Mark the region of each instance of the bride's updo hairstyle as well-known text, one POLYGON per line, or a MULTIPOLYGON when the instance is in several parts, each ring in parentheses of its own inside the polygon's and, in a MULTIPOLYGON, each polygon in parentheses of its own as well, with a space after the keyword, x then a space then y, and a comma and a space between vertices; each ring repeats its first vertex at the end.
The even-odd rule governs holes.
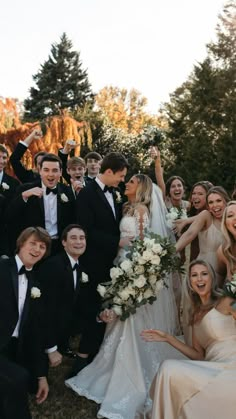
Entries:
POLYGON ((190 310, 189 317, 190 319, 189 324, 192 325, 194 324, 195 315, 199 312, 203 313, 208 311, 214 307, 219 298, 223 296, 223 291, 219 289, 215 272, 211 265, 206 261, 199 259, 195 259, 190 263, 188 273, 186 285, 187 289, 187 292, 192 303, 192 306, 190 310), (196 265, 201 265, 205 266, 210 276, 212 281, 211 286, 211 299, 210 303, 203 307, 201 300, 199 296, 193 289, 191 285, 191 268, 196 265))
POLYGON ((131 203, 128 202, 124 204, 123 211, 124 215, 126 213, 132 214, 133 210, 134 212, 134 207, 138 204, 144 205, 150 210, 152 191, 153 186, 152 185, 152 180, 147 175, 143 174, 134 174, 136 175, 132 175, 138 180, 138 186, 136 192, 135 202, 131 204, 131 203))

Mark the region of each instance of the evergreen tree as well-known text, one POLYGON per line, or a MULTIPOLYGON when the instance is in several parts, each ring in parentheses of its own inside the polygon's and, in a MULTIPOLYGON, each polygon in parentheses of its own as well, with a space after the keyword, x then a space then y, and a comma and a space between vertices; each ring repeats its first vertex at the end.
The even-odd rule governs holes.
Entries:
POLYGON ((30 92, 30 97, 26 99, 24 103, 25 109, 25 120, 40 120, 48 116, 55 115, 59 115, 63 109, 74 111, 80 106, 84 106, 86 102, 93 102, 93 96, 88 79, 87 71, 82 69, 82 64, 80 60, 80 54, 72 49, 72 43, 67 37, 64 32, 58 44, 53 44, 51 50, 48 60, 42 65, 38 73, 33 76, 36 87, 31 87, 30 92))
POLYGON ((193 72, 185 83, 171 95, 171 99, 164 109, 169 119, 168 146, 173 158, 167 165, 168 175, 177 174, 183 176, 189 186, 199 180, 209 180, 216 184, 220 184, 230 191, 233 187, 235 179, 236 155, 236 0, 227 3, 222 14, 219 19, 216 32, 217 36, 216 42, 210 43, 207 47, 207 58, 201 63, 195 66, 193 72))

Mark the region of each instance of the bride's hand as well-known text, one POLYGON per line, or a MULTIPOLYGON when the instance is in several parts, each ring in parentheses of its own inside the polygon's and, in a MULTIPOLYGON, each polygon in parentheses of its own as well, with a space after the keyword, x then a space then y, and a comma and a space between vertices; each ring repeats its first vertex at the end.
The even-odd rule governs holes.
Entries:
POLYGON ((119 247, 124 248, 122 247, 128 246, 132 243, 130 242, 135 238, 132 236, 129 236, 121 238, 119 243, 119 247))
POLYGON ((151 329, 147 330, 143 330, 140 334, 143 339, 144 340, 148 342, 155 342, 153 341, 160 342, 167 342, 168 340, 168 334, 160 330, 156 330, 151 329))
POLYGON ((117 315, 115 313, 112 309, 106 309, 102 311, 99 315, 99 317, 103 322, 108 323, 109 323, 116 319, 117 315))

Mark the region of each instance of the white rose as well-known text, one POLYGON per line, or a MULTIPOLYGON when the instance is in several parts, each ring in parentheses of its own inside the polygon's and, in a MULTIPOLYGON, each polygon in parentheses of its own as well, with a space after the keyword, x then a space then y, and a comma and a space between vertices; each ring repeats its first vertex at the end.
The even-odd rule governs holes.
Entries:
POLYGON ((167 220, 166 223, 167 227, 171 229, 173 228, 173 221, 171 220, 167 220))
POLYGON ((83 283, 87 283, 89 280, 88 275, 84 272, 82 272, 81 277, 81 282, 83 283))
POLYGON ((147 289, 144 293, 144 298, 147 299, 155 295, 153 293, 150 289, 147 289))
POLYGON ((129 273, 130 273, 131 270, 132 272, 132 264, 130 260, 125 260, 121 263, 120 267, 124 272, 129 273))
POLYGON ((154 265, 159 265, 161 260, 159 256, 158 255, 154 255, 151 260, 151 263, 154 265))
POLYGON ((122 301, 119 297, 115 296, 117 297, 114 297, 113 302, 117 304, 121 304, 122 302, 122 301))
POLYGON ((145 279, 144 275, 140 275, 134 282, 134 286, 139 287, 137 288, 142 288, 146 283, 146 277, 145 279))
POLYGON ((135 268, 135 272, 140 275, 141 274, 143 274, 145 270, 144 269, 143 265, 137 265, 135 268))
POLYGON ((152 239, 146 237, 143 241, 145 246, 148 247, 152 247, 154 245, 155 241, 156 240, 152 239))
POLYGON ((127 288, 124 289, 118 292, 119 297, 123 300, 121 301, 124 301, 128 300, 130 294, 128 290, 127 289, 127 288))
POLYGON ((8 184, 4 182, 2 182, 2 184, 1 184, 3 189, 5 190, 9 190, 9 188, 10 188, 8 184))
POLYGON ((106 293, 106 287, 101 285, 100 283, 97 288, 98 293, 102 296, 100 297, 104 297, 106 293))
POLYGON ((153 253, 149 250, 147 250, 143 252, 142 258, 147 261, 151 260, 153 256, 153 253))
POLYGON ((122 314, 122 310, 121 306, 115 305, 114 306, 113 304, 112 309, 115 313, 117 316, 121 316, 122 314))
POLYGON ((162 246, 158 243, 155 243, 152 247, 152 252, 154 253, 161 254, 163 250, 162 246))
POLYGON ((147 261, 142 257, 140 257, 137 261, 139 265, 144 265, 147 261))
POLYGON ((41 296, 41 292, 39 288, 35 287, 32 287, 31 290, 31 297, 35 299, 40 297, 41 296))
POLYGON ((124 273, 122 271, 121 269, 117 267, 114 267, 110 269, 110 274, 111 278, 115 280, 124 273))
POLYGON ((59 196, 61 196, 61 201, 66 203, 67 202, 69 201, 68 197, 63 193, 59 196))
POLYGON ((156 284, 157 280, 157 276, 153 274, 149 275, 149 283, 153 286, 156 284))

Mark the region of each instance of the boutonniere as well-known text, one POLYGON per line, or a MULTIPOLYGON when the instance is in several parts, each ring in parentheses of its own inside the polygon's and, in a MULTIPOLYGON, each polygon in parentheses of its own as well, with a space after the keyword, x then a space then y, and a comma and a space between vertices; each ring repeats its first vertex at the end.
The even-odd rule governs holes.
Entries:
POLYGON ((31 290, 31 298, 36 299, 36 298, 40 298, 41 294, 41 293, 40 289, 36 287, 32 287, 31 290))
POLYGON ((10 188, 8 184, 4 182, 3 181, 1 185, 3 190, 6 191, 4 190, 9 190, 9 188, 10 188))
POLYGON ((88 275, 84 272, 82 272, 81 277, 81 282, 83 283, 87 283, 89 280, 88 275))
POLYGON ((115 191, 116 199, 116 203, 121 203, 122 202, 122 198, 120 192, 119 191, 115 191))
POLYGON ((68 197, 63 193, 59 196, 61 197, 61 202, 65 203, 69 201, 68 197))

